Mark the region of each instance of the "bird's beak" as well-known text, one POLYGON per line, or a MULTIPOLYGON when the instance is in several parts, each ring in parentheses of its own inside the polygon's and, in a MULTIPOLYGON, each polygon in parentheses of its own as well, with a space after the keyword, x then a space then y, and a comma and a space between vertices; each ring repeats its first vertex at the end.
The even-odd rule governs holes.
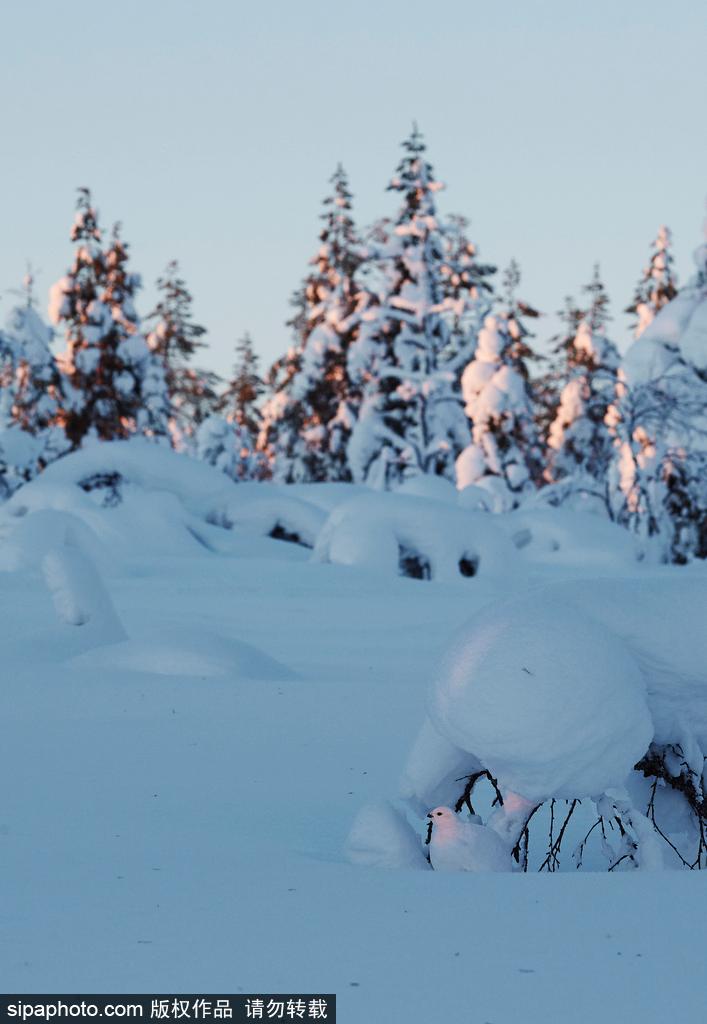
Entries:
POLYGON ((432 812, 429 812, 427 815, 427 817, 431 819, 433 817, 432 812))

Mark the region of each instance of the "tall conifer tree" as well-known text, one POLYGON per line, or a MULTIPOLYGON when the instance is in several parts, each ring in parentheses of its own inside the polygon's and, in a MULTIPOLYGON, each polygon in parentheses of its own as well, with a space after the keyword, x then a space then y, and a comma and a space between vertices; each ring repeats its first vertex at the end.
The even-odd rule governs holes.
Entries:
POLYGON ((612 442, 605 418, 614 393, 619 360, 617 349, 605 334, 608 321, 608 298, 596 265, 591 282, 583 289, 590 299, 588 306, 582 310, 567 308, 567 332, 559 344, 565 355, 568 380, 562 391, 556 416, 550 428, 548 442, 551 453, 549 476, 554 481, 571 477, 579 487, 596 486, 597 493, 604 495, 607 485, 607 474, 612 455, 612 442))
POLYGON ((382 488, 395 486, 408 476, 420 473, 441 474, 453 479, 455 457, 470 439, 461 401, 458 379, 463 359, 468 359, 469 351, 457 336, 452 345, 454 317, 464 320, 458 305, 472 298, 474 284, 455 277, 450 258, 455 250, 437 213, 435 196, 442 187, 426 158, 424 142, 416 126, 403 144, 403 156, 389 187, 403 198, 399 213, 375 255, 380 277, 377 303, 364 318, 359 335, 349 354, 349 370, 363 392, 362 410, 348 448, 354 479, 382 488), (450 288, 460 289, 460 299, 454 300, 450 288))
POLYGON ((352 198, 344 169, 339 164, 332 178, 332 192, 324 201, 319 248, 311 263, 313 269, 293 298, 295 314, 289 323, 293 331, 293 343, 285 357, 274 365, 268 377, 274 392, 263 408, 263 420, 259 443, 272 459, 274 479, 285 481, 350 480, 346 445, 358 412, 359 394, 349 375, 347 355, 357 336, 367 296, 355 279, 365 255, 352 218, 352 198))
POLYGON ((133 297, 140 286, 140 277, 127 270, 127 248, 116 228, 107 251, 102 250, 100 228, 89 190, 79 189, 76 218, 70 236, 77 246, 73 263, 67 275, 52 287, 50 303, 53 320, 65 328, 66 349, 58 363, 65 375, 63 406, 59 415, 72 446, 77 448, 88 434, 102 440, 125 438, 136 432, 156 437, 165 435, 164 401, 159 371, 141 335, 133 297))
POLYGON ((176 260, 172 260, 167 265, 163 274, 157 281, 159 297, 156 307, 145 320, 152 325, 147 338, 149 347, 159 358, 164 368, 171 413, 170 430, 176 448, 189 448, 198 425, 214 412, 218 402, 219 376, 211 371, 200 370, 190 365, 193 357, 204 345, 205 327, 193 321, 192 306, 193 300, 176 260))

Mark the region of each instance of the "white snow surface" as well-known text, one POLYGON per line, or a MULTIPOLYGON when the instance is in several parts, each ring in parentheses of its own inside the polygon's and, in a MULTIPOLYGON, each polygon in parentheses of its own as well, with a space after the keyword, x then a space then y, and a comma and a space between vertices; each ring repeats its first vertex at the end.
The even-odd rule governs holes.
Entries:
POLYGON ((132 639, 106 645, 77 656, 73 663, 84 668, 103 671, 109 668, 129 673, 137 672, 161 676, 207 678, 219 677, 234 680, 242 679, 286 681, 297 677, 291 669, 249 644, 231 637, 220 636, 208 630, 162 628, 143 639, 132 639))
MULTIPOLYGON (((377 496, 387 544, 409 520, 428 543, 435 523, 448 548, 460 514, 482 556, 472 581, 451 573, 429 585, 371 569, 371 562, 321 563, 301 546, 258 535, 254 525, 216 525, 232 506, 281 495, 333 516, 359 489, 234 484, 220 472, 150 444, 105 445, 61 459, 0 507, 0 618, 3 634, 0 854, 2 882, 0 985, 5 992, 336 992, 341 1021, 526 1020, 530 1007, 574 1024, 611 1020, 700 1024, 704 1016, 701 873, 575 872, 570 861, 554 876, 430 870, 424 857, 425 813, 437 805, 454 805, 462 777, 478 769, 479 761, 425 720, 425 700, 441 653, 477 611, 493 618, 511 597, 532 611, 539 591, 581 626, 581 643, 606 632, 623 660, 640 719, 647 704, 657 738, 707 748, 705 566, 663 567, 612 558, 608 541, 598 567, 582 555, 584 518, 563 517, 553 533, 550 508, 542 525, 477 514, 442 500, 402 494, 377 496), (120 504, 104 504, 105 493, 76 486, 89 475, 113 471, 123 476, 120 504), (388 803, 411 740, 424 722, 407 778, 408 811, 388 803), (105 597, 127 639, 105 630, 100 608, 105 597), (542 548, 550 535, 558 535, 572 558, 542 548), (512 541, 518 525, 536 534, 523 549, 512 541), (58 616, 52 596, 60 593, 71 600, 58 616), (488 562, 498 542, 509 555, 488 562)), ((364 536, 379 513, 363 501, 364 536)), ((498 810, 485 823, 509 838, 498 810)), ((645 797, 634 778, 629 789, 636 802, 645 797)), ((584 660, 594 667, 602 660, 594 649, 584 660)), ((626 724, 617 710, 610 728, 626 724)))

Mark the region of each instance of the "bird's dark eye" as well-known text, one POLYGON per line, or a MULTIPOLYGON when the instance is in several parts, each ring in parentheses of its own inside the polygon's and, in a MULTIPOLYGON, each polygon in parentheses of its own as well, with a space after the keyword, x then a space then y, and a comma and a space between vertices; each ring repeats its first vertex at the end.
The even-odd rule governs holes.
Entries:
POLYGON ((437 812, 437 816, 442 816, 442 812, 437 812))

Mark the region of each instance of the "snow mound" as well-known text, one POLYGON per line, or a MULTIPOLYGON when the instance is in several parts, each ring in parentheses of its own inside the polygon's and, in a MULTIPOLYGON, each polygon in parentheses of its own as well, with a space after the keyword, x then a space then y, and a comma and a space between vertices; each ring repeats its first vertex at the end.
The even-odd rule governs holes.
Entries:
MULTIPOLYGON (((87 516, 72 512, 41 507, 32 513, 26 504, 20 505, 14 497, 0 511, 0 571, 17 571, 21 569, 39 568, 48 552, 67 543, 82 550, 101 570, 112 563, 99 536, 100 523, 94 509, 87 509, 87 516)), ((32 496, 37 497, 37 489, 32 489, 32 496)), ((31 488, 28 484, 23 493, 31 488)))
POLYGON ((451 504, 455 504, 457 500, 457 492, 454 484, 442 476, 430 474, 418 474, 407 479, 397 488, 395 493, 430 499, 451 504))
POLYGON ((71 662, 78 667, 100 671, 106 669, 168 676, 210 678, 235 678, 262 681, 285 681, 297 678, 296 673, 254 646, 233 638, 228 638, 203 630, 181 628, 155 631, 148 639, 129 640, 103 647, 79 655, 71 662))
POLYGON ((103 567, 115 565, 127 557, 153 558, 157 555, 193 554, 199 547, 209 546, 202 535, 207 532, 207 522, 187 511, 177 495, 169 491, 151 490, 101 474, 99 483, 90 477, 77 484, 56 482, 45 473, 18 490, 0 511, 0 530, 7 536, 10 543, 6 560, 33 562, 31 536, 39 536, 44 527, 55 533, 60 527, 59 516, 70 516, 76 522, 85 546, 92 546, 94 559, 103 567))
POLYGON ((313 555, 315 561, 357 566, 392 575, 398 574, 417 578, 448 582, 483 572, 499 572, 507 568, 515 553, 512 545, 485 514, 466 512, 438 501, 395 493, 371 493, 341 504, 331 513, 318 536, 313 555))
POLYGON ((406 868, 428 869, 429 865, 424 854, 420 838, 399 811, 387 801, 364 805, 359 811, 354 821, 346 842, 345 850, 348 861, 357 865, 397 869, 406 868))
POLYGON ((647 749, 654 732, 646 700, 645 681, 636 660, 620 638, 578 609, 539 591, 521 600, 483 610, 456 639, 438 671, 429 706, 431 721, 450 743, 477 756, 501 784, 528 799, 593 796, 622 783, 647 749))
POLYGON ((453 804, 461 793, 460 779, 477 770, 479 761, 517 796, 536 802, 551 796, 583 797, 622 785, 651 742, 681 745, 682 757, 694 772, 701 776, 707 744, 707 632, 704 628, 704 610, 707 606, 707 579, 701 574, 675 576, 656 570, 638 579, 573 579, 536 590, 520 601, 487 607, 460 632, 436 676, 427 715, 403 772, 401 795, 417 813, 434 802, 453 804))
POLYGON ((482 769, 481 763, 475 756, 453 744, 435 728, 429 719, 425 719, 409 755, 399 786, 399 794, 417 814, 424 815, 430 807, 443 804, 454 804, 458 798, 461 790, 460 779, 482 769))
POLYGON ((482 476, 474 482, 467 482, 465 464, 473 457, 473 445, 461 453, 457 461, 458 485, 459 489, 457 500, 461 507, 493 513, 502 513, 510 511, 517 501, 517 497, 502 478, 492 475, 482 476))
POLYGON ((601 567, 605 571, 614 571, 636 563, 637 559, 636 542, 633 534, 604 517, 586 512, 576 512, 566 508, 557 509, 523 508, 498 518, 499 526, 507 531, 528 561, 567 566, 601 567))
POLYGON ((256 485, 250 489, 241 484, 242 492, 226 506, 221 524, 240 529, 253 534, 296 543, 313 549, 318 534, 326 519, 326 513, 316 505, 285 493, 285 489, 271 485, 256 485))
POLYGON ((321 509, 328 514, 339 504, 361 494, 368 494, 370 489, 365 486, 336 481, 338 482, 314 483, 295 483, 286 485, 286 494, 298 498, 321 509))
POLYGON ((17 572, 30 569, 40 571, 51 597, 58 619, 66 625, 86 627, 82 630, 82 641, 93 645, 108 644, 125 639, 126 633, 98 569, 111 568, 111 560, 93 529, 72 513, 50 509, 28 512, 28 508, 15 505, 9 510, 6 505, 0 514, 0 571, 17 572))
POLYGON ((707 751, 707 631, 705 627, 705 610, 707 606, 707 581, 703 574, 673 576, 660 572, 644 579, 586 580, 580 584, 569 581, 548 586, 544 592, 565 605, 575 607, 577 616, 590 615, 624 641, 640 667, 646 682, 648 703, 653 721, 656 741, 660 743, 680 743, 690 764, 701 773, 703 766, 702 752, 707 751))
POLYGON ((229 502, 238 492, 239 486, 218 470, 203 462, 136 436, 128 441, 103 442, 91 444, 49 465, 42 474, 42 482, 78 486, 87 491, 101 489, 112 493, 108 500, 119 503, 123 486, 130 483, 147 492, 165 492, 173 495, 189 512, 203 519, 229 502))
POLYGON ((319 507, 287 493, 288 489, 267 483, 235 483, 221 472, 203 462, 135 437, 131 440, 90 445, 51 464, 44 473, 17 492, 0 513, 0 524, 35 511, 70 511, 94 532, 107 550, 135 555, 194 554, 198 547, 219 550, 218 539, 213 540, 214 527, 237 530, 244 534, 290 540, 311 548, 327 514, 319 507))
POLYGON ((92 622, 96 631, 100 634, 100 643, 107 644, 126 638, 126 633, 103 582, 94 564, 78 547, 67 544, 49 551, 43 559, 42 568, 47 586, 51 594, 58 617, 66 624, 80 626, 92 622))

